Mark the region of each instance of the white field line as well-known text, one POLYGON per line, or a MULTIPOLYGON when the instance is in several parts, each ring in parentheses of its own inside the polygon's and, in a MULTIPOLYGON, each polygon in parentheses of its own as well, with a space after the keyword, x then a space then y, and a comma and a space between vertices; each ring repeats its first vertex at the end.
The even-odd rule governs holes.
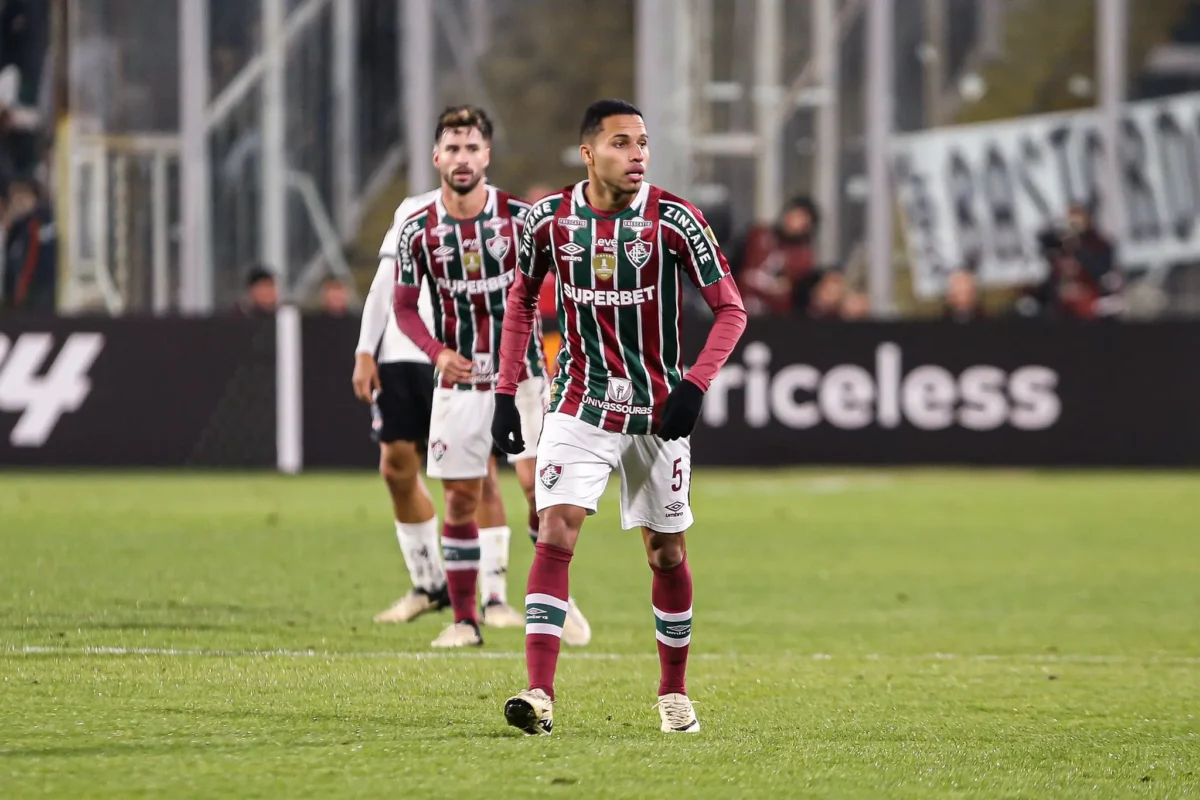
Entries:
MULTIPOLYGON (((57 647, 28 645, 21 647, 10 647, 1 652, 8 655, 111 656, 124 657, 135 656, 201 658, 262 658, 352 660, 406 660, 419 661, 445 659, 517 660, 525 658, 522 652, 484 651, 438 652, 385 651, 339 652, 312 650, 240 650, 106 647, 57 647)), ((773 654, 705 653, 690 654, 691 660, 752 662, 758 658, 821 661, 906 661, 929 662, 947 661, 1052 664, 1102 664, 1200 665, 1200 656, 1154 656, 1144 657, 1090 654, 969 654, 939 653, 893 656, 878 654, 839 656, 822 653, 800 654, 777 653, 773 654)), ((565 650, 561 657, 572 660, 615 661, 652 660, 658 658, 655 653, 624 654, 565 650)))

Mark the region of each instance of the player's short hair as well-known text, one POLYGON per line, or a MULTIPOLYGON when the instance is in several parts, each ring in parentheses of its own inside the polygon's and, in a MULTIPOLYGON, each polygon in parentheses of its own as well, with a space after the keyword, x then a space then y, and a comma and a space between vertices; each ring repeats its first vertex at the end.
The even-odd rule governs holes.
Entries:
POLYGON ((261 282, 268 281, 275 282, 275 274, 263 264, 257 264, 250 267, 246 275, 246 287, 252 287, 261 282))
POLYGON ((807 212, 811 220, 812 226, 814 229, 820 226, 821 216, 820 208, 810 196, 806 195, 800 195, 791 199, 785 206, 783 210, 783 214, 795 209, 801 209, 807 212))
POLYGON ((435 132, 435 143, 439 141, 446 130, 461 128, 477 128, 485 141, 491 142, 493 134, 493 124, 486 112, 480 107, 469 105, 458 105, 448 107, 442 111, 437 120, 435 132))
POLYGON ((593 103, 587 108, 580 126, 580 140, 587 140, 598 134, 603 127, 604 120, 612 116, 627 115, 642 116, 640 110, 629 102, 619 99, 603 99, 593 103))

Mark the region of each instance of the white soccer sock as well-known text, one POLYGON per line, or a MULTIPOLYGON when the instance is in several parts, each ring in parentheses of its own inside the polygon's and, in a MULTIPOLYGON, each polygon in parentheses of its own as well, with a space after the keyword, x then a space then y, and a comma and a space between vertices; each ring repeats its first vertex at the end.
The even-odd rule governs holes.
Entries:
POLYGON ((446 584, 445 574, 440 558, 441 548, 438 521, 436 515, 429 520, 419 523, 395 523, 397 538, 414 587, 430 592, 441 590, 446 584))
POLYGON ((508 526, 484 528, 479 531, 480 545, 480 593, 484 604, 496 599, 506 603, 506 576, 508 564, 511 531, 508 526))

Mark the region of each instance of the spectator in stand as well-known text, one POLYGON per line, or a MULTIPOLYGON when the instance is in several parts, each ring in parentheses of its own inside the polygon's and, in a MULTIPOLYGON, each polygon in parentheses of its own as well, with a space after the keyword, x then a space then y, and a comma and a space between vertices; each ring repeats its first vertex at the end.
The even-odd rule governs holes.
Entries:
POLYGON ((816 271, 815 235, 819 224, 819 210, 809 197, 798 197, 788 203, 775 226, 758 226, 750 231, 741 254, 738 282, 747 312, 752 315, 787 314, 794 310, 798 289, 803 293, 803 282, 816 271))
POLYGON ((1069 208, 1066 228, 1062 230, 1050 229, 1040 234, 1039 240, 1049 267, 1047 278, 1018 302, 1018 313, 1056 318, 1091 319, 1113 315, 1120 310, 1123 279, 1115 263, 1115 247, 1095 227, 1091 211, 1083 205, 1074 205, 1069 208))
POLYGON ((350 293, 348 287, 339 279, 333 276, 327 276, 321 285, 322 313, 327 316, 338 317, 345 317, 350 315, 350 293))
POLYGON ((278 294, 276 278, 272 271, 263 266, 259 265, 254 267, 249 271, 246 284, 247 288, 246 294, 237 305, 235 310, 237 314, 247 317, 254 317, 273 316, 276 310, 278 302, 278 294))
POLYGON ((828 320, 841 318, 843 303, 846 297, 844 276, 838 270, 814 270, 803 277, 796 283, 794 295, 794 307, 797 314, 812 319, 828 320))
POLYGON ((870 318, 870 302, 866 293, 858 290, 846 292, 842 301, 840 313, 841 319, 848 321, 860 321, 870 318))
POLYGON ((983 310, 974 273, 970 268, 960 268, 950 273, 947 282, 943 318, 948 321, 959 322, 972 322, 983 318, 983 310))
POLYGON ((57 240, 52 211, 38 182, 31 178, 19 178, 10 185, 6 227, 3 279, 0 289, 0 295, 6 308, 45 312, 54 312, 56 307, 57 261, 57 240))
POLYGON ((43 122, 41 105, 43 76, 50 35, 50 3, 45 0, 4 0, 0 7, 0 120, 0 142, 3 148, 3 157, 16 175, 30 175, 39 166, 42 156, 43 122))

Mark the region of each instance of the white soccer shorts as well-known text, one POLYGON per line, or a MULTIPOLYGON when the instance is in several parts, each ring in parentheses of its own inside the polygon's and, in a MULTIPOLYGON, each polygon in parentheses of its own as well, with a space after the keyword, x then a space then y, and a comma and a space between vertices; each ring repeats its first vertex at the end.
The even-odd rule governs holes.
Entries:
POLYGON ((516 394, 515 401, 521 420, 521 427, 525 448, 521 453, 507 456, 509 463, 536 458, 537 444, 541 434, 545 413, 549 400, 549 385, 545 377, 533 377, 519 383, 516 394))
POLYGON ((445 480, 466 480, 486 477, 488 462, 492 452, 491 424, 494 410, 494 393, 490 391, 462 390, 437 387, 434 392, 430 425, 426 469, 429 477, 445 480))
POLYGON ((545 416, 537 453, 536 507, 539 512, 547 507, 564 504, 582 507, 594 514, 612 471, 619 471, 621 482, 620 503, 622 528, 626 530, 643 526, 660 533, 681 533, 692 525, 693 517, 690 505, 690 440, 684 439, 666 442, 652 435, 631 435, 605 431, 562 413, 550 413, 545 416))

